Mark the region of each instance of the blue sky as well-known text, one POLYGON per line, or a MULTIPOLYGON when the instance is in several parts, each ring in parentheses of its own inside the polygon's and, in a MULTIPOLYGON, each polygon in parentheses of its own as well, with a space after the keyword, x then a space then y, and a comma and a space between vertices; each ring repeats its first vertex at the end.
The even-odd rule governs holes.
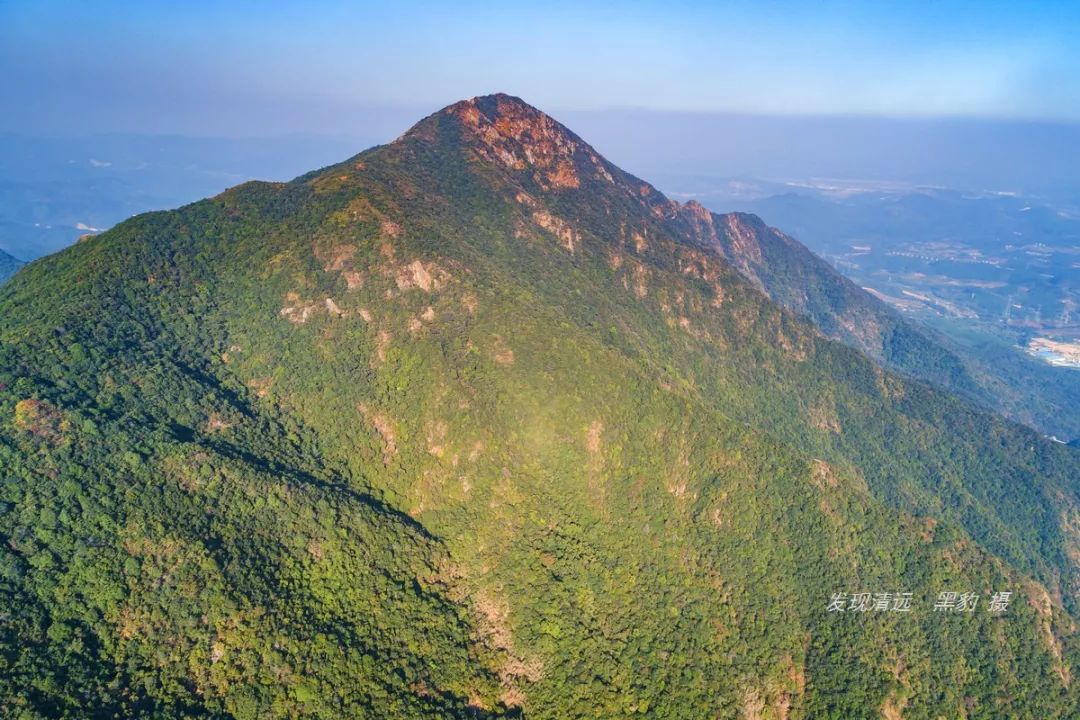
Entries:
POLYGON ((52 132, 138 131, 207 134, 344 133, 371 108, 399 108, 412 116, 464 97, 503 89, 549 110, 640 109, 801 115, 954 116, 1080 121, 1080 2, 1033 0, 1029 2, 726 2, 539 3, 529 6, 507 3, 215 2, 0 0, 0 96, 6 99, 0 130, 52 132))

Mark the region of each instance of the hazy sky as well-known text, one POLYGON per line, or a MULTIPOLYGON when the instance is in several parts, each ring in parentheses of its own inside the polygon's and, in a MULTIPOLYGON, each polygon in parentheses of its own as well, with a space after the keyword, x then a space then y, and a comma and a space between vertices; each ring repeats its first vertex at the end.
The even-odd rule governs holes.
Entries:
POLYGON ((631 2, 595 4, 544 2, 527 7, 504 3, 238 2, 0 0, 0 130, 47 133, 124 131, 243 135, 295 132, 349 134, 365 122, 397 123, 389 107, 409 118, 461 98, 502 89, 553 112, 618 108, 782 114, 853 114, 895 116, 966 116, 1080 121, 1080 2, 1048 0, 1020 2, 869 2, 631 2))

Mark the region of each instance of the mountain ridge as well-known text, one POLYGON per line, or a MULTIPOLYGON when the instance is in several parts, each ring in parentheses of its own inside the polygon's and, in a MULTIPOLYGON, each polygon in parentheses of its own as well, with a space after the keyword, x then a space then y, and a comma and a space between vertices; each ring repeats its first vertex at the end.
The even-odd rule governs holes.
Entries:
POLYGON ((960 394, 985 407, 1046 434, 1072 438, 1078 427, 1073 401, 1080 388, 1021 356, 1011 357, 1007 350, 967 350, 940 332, 910 320, 849 280, 795 239, 766 224, 758 215, 743 213, 715 214, 723 232, 713 230, 700 240, 719 249, 743 275, 774 300, 809 319, 828 336, 856 348, 893 369, 960 394))

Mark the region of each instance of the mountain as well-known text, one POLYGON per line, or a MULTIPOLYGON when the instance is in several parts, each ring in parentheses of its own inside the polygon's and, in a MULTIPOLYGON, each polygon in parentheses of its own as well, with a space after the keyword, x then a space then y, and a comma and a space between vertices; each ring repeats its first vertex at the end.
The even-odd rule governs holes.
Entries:
POLYGON ((763 294, 711 239, 719 219, 675 202, 614 166, 557 121, 513 97, 498 94, 457 103, 419 122, 396 141, 286 183, 251 182, 174 211, 145 214, 29 266, 0 289, 0 645, 0 710, 15 716, 309 717, 1076 717, 1079 455, 934 386, 890 372, 763 294), (1012 592, 1008 609, 991 611, 992 595, 1012 592))
POLYGON ((0 283, 4 282, 22 266, 22 262, 0 250, 0 283))
POLYGON ((1046 434, 1070 438, 1080 436, 1080 380, 1025 357, 1020 352, 984 338, 963 342, 909 319, 837 272, 832 266, 785 233, 766 225, 758 216, 744 213, 713 214, 692 200, 684 208, 690 219, 688 230, 699 242, 717 251, 747 279, 781 305, 811 320, 822 332, 857 349, 907 375, 935 383, 1046 434))

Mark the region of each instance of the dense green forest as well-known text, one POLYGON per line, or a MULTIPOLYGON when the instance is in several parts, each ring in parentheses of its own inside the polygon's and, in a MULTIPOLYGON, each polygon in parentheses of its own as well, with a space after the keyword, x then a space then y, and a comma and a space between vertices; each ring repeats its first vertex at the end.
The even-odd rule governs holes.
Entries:
POLYGON ((571 132, 514 98, 494 96, 458 104, 426 119, 397 141, 285 184, 251 183, 175 211, 144 215, 26 268, 0 290, 0 715, 7 717, 375 717, 924 718, 1075 717, 1079 455, 928 385, 893 374, 769 299, 701 239, 715 219, 673 202, 606 162, 571 132), (834 594, 912 593, 911 611, 827 611, 834 594), (935 612, 942 591, 978 593, 974 612, 935 612), (1000 590, 1014 593, 1007 612, 989 612, 989 597, 1000 590))

